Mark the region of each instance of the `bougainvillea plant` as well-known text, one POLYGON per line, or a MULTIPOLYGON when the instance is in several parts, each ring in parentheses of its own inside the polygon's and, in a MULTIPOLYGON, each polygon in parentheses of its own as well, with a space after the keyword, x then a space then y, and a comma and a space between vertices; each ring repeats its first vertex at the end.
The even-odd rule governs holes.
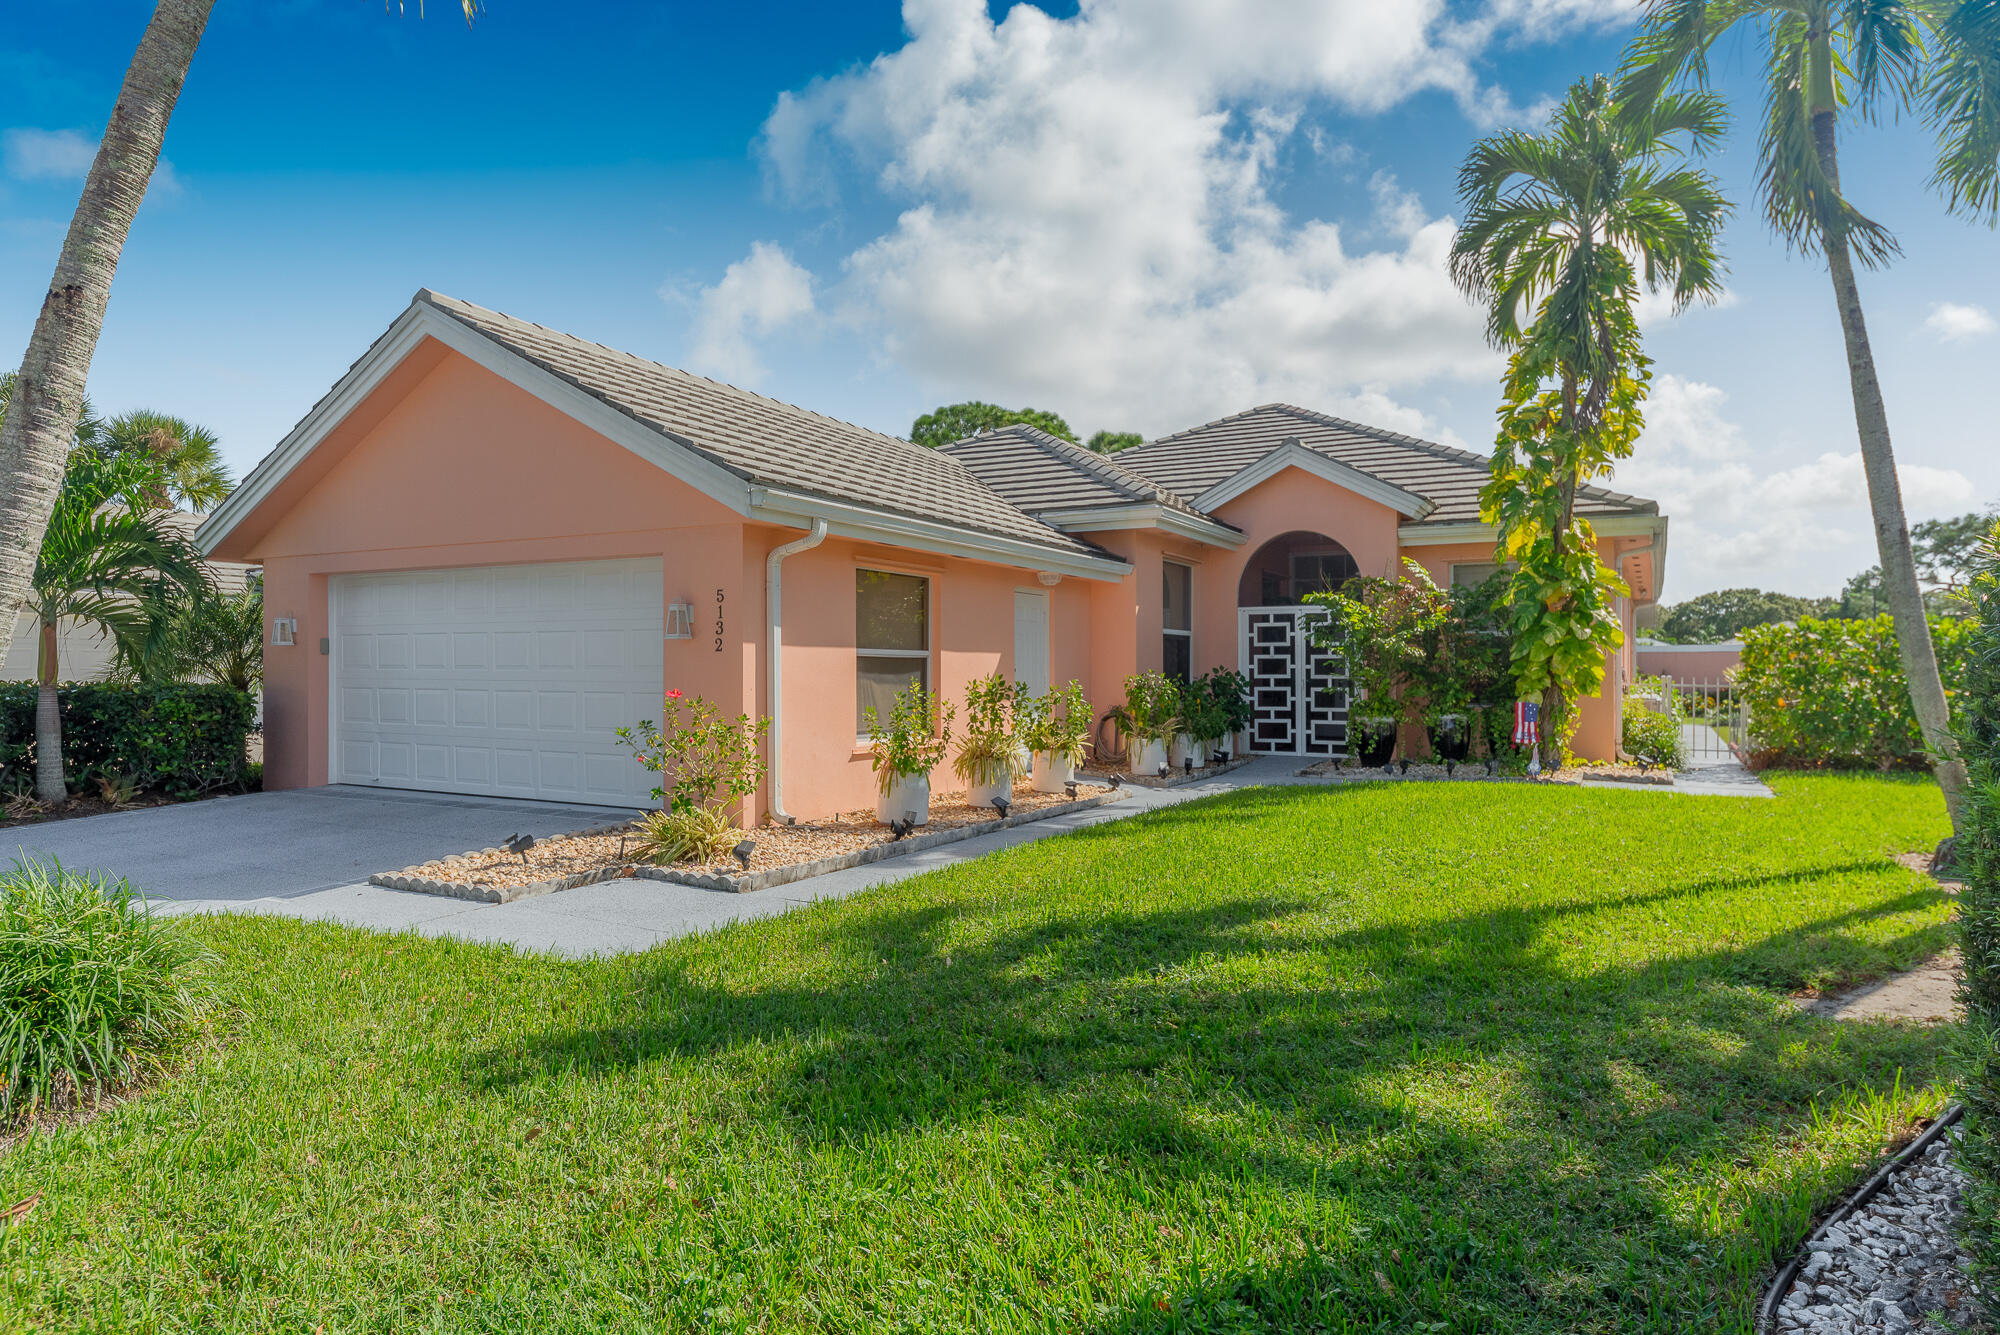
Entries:
POLYGON ((746 713, 730 718, 702 698, 672 688, 666 692, 664 726, 647 719, 616 731, 620 743, 630 749, 640 764, 660 778, 651 795, 667 811, 685 813, 698 809, 722 809, 756 792, 766 773, 762 747, 771 722, 768 718, 751 719, 746 713))

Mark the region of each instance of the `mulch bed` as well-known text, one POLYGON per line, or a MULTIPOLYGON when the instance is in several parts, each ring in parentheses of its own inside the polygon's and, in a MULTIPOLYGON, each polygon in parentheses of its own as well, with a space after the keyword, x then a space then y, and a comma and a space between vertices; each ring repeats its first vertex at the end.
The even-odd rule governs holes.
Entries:
MULTIPOLYGON (((524 858, 495 847, 439 859, 387 875, 500 890, 615 870, 629 875, 638 867, 628 825, 604 830, 553 836, 536 844, 524 858)), ((893 834, 868 808, 791 826, 763 825, 745 835, 755 843, 747 872, 753 875, 866 850, 895 841, 893 834)), ((966 806, 963 791, 933 795, 929 824, 918 828, 919 835, 997 822, 993 808, 966 806)), ((1009 814, 1019 816, 1073 801, 1065 793, 1039 794, 1025 780, 1016 784, 1009 814)), ((731 856, 715 862, 671 864, 674 872, 738 876, 746 870, 731 856)), ((1079 798, 1095 797, 1105 790, 1085 780, 1079 783, 1079 798)))
POLYGON ((179 800, 158 795, 143 795, 126 804, 114 805, 97 798, 78 795, 59 808, 43 809, 33 814, 19 817, 4 816, 4 809, 0 809, 0 829, 168 805, 179 805, 179 800))

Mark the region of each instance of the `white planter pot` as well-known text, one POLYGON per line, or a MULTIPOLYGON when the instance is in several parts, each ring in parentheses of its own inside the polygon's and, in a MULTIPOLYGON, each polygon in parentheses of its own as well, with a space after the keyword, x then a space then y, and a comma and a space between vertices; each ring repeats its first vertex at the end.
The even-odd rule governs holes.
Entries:
POLYGON ((1038 753, 1033 756, 1031 771, 1031 781, 1034 791, 1041 793, 1059 793, 1067 791, 1065 785, 1075 780, 1075 768, 1065 759, 1061 759, 1045 753, 1038 753))
POLYGON ((1152 777, 1156 775, 1160 766, 1168 761, 1167 749, 1164 744, 1158 741, 1134 739, 1131 744, 1130 772, 1135 776, 1152 777))
POLYGON ((965 799, 968 806, 980 809, 990 808, 996 798, 1003 797, 1011 799, 1013 785, 1010 777, 997 782, 985 783, 976 783, 968 786, 965 799))
POLYGON ((1192 760, 1194 769, 1205 769, 1206 759, 1204 750, 1190 734, 1182 733, 1175 737, 1170 757, 1170 765, 1176 770, 1184 769, 1188 761, 1192 760))
POLYGON ((883 824, 901 820, 914 813, 915 824, 924 825, 928 823, 930 811, 930 784, 927 776, 897 776, 886 793, 879 796, 876 808, 876 818, 883 824))

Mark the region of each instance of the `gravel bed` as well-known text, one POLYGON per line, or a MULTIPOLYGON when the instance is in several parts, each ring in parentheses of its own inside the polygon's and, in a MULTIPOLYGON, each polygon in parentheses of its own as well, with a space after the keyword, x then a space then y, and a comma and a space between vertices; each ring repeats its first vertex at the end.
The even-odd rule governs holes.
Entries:
POLYGON ((1847 1332, 1938 1333, 1979 1326, 1980 1306, 1955 1238, 1963 1176, 1951 1163, 1961 1128, 1954 1127, 1894 1173, 1876 1195, 1808 1242, 1806 1262, 1777 1310, 1776 1331, 1842 1335, 1847 1332))
MULTIPOLYGON (((636 856, 626 827, 552 836, 539 841, 524 857, 496 848, 476 850, 400 870, 396 876, 498 889, 521 886, 632 864, 636 856)), ((748 870, 757 873, 856 852, 893 841, 892 831, 875 820, 872 808, 789 826, 764 825, 745 835, 755 843, 748 870)), ((929 822, 919 830, 928 834, 997 819, 992 807, 969 807, 962 791, 933 795, 929 822)), ((1010 814, 1022 814, 1072 801, 1065 793, 1038 793, 1025 780, 1015 785, 1010 814)), ((673 863, 675 872, 738 874, 745 870, 731 856, 713 863, 673 863)), ((1092 797, 1105 790, 1098 785, 1080 781, 1078 797, 1092 797)))

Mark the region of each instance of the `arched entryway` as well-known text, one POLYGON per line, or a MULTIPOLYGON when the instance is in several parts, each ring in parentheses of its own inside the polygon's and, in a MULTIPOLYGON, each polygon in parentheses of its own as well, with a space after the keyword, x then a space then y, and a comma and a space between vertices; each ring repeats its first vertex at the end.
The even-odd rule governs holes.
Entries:
POLYGON ((1238 584, 1240 668, 1250 680, 1253 709, 1248 745, 1253 753, 1325 758, 1348 755, 1348 711, 1350 688, 1342 655, 1314 644, 1315 632, 1326 623, 1326 610, 1306 600, 1311 593, 1337 591, 1359 572, 1355 560, 1342 545, 1321 533, 1294 530, 1267 541, 1247 560, 1238 584))

